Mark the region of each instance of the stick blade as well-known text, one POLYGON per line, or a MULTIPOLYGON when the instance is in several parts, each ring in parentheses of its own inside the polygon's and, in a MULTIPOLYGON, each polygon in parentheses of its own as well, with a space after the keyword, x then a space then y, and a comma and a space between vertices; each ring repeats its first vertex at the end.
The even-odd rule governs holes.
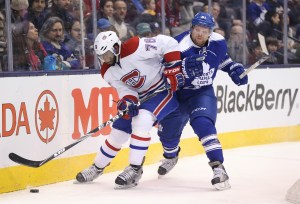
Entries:
POLYGON ((29 160, 18 155, 14 153, 10 153, 9 156, 9 158, 13 161, 22 165, 29 166, 27 167, 32 167, 36 168, 41 166, 42 162, 43 161, 35 161, 29 160))
POLYGON ((261 47, 264 54, 269 55, 269 52, 268 52, 265 40, 265 37, 259 33, 258 34, 258 39, 261 47))

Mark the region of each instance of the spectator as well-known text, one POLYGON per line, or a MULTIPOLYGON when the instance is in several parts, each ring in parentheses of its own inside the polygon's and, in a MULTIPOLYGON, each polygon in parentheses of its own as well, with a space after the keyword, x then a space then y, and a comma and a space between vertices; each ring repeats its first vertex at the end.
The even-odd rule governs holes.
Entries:
POLYGON ((265 14, 267 13, 268 9, 267 5, 265 2, 265 0, 252 0, 248 5, 246 9, 247 21, 247 28, 250 32, 250 37, 251 39, 255 39, 257 35, 257 28, 265 19, 265 14))
POLYGON ((148 8, 150 9, 145 10, 142 14, 138 14, 138 16, 133 20, 135 21, 129 21, 131 26, 134 26, 132 27, 136 28, 137 24, 142 23, 160 22, 161 22, 161 18, 160 20, 156 15, 155 9, 156 7, 155 2, 151 0, 145 0, 147 1, 143 3, 146 4, 144 3, 148 2, 147 7, 148 8))
POLYGON ((266 43, 267 49, 271 57, 264 62, 263 64, 283 64, 283 57, 281 53, 279 51, 279 41, 275 38, 271 37, 267 37, 269 38, 266 38, 266 43))
POLYGON ((89 40, 85 38, 84 38, 85 49, 85 56, 83 56, 82 49, 83 51, 82 44, 82 34, 85 37, 85 29, 81 27, 80 21, 78 19, 74 19, 72 23, 71 22, 71 27, 67 28, 66 27, 66 32, 68 32, 68 37, 69 38, 65 39, 65 44, 68 49, 72 54, 73 52, 74 57, 80 61, 80 64, 82 68, 84 66, 89 67, 93 67, 94 63, 93 52, 93 43, 89 40))
POLYGON ((249 56, 248 61, 249 64, 253 64, 258 61, 262 56, 263 58, 263 54, 262 49, 260 45, 257 41, 254 41, 250 46, 249 50, 250 52, 249 56))
MULTIPOLYGON (((213 2, 212 5, 212 14, 214 18, 215 22, 215 26, 214 29, 217 28, 222 28, 225 32, 226 39, 228 39, 228 35, 230 31, 231 25, 231 18, 230 21, 222 20, 224 19, 220 18, 221 7, 219 3, 217 2, 213 2)), ((206 5, 203 7, 203 11, 207 13, 209 13, 208 9, 208 5, 206 5)))
POLYGON ((249 22, 253 22, 254 26, 256 27, 260 24, 265 20, 265 15, 267 12, 268 8, 266 2, 265 4, 265 0, 252 0, 248 5, 246 10, 247 14, 247 19, 249 22))
POLYGON ((279 0, 266 0, 265 3, 268 10, 268 11, 272 11, 271 10, 275 11, 279 14, 281 15, 283 12, 283 6, 277 1, 279 0))
POLYGON ((27 19, 28 13, 28 7, 29 5, 28 0, 12 0, 11 3, 11 7, 12 11, 11 16, 12 16, 11 23, 15 23, 22 22, 22 21, 27 19))
POLYGON ((56 17, 50 17, 49 20, 48 18, 41 29, 42 43, 46 50, 49 55, 52 55, 56 57, 57 67, 57 69, 61 70, 64 69, 79 69, 80 67, 80 61, 74 57, 73 53, 71 53, 63 42, 64 38, 64 26, 63 22, 60 18, 56 17))
MULTIPOLYGON (((114 13, 113 4, 113 0, 101 0, 100 3, 99 10, 97 12, 97 19, 99 19, 104 18, 109 20, 110 19, 113 17, 113 11, 114 13)), ((87 18, 86 23, 86 31, 88 36, 94 35, 93 34, 93 15, 91 15, 87 18)), ((91 38, 94 39, 94 37, 91 38)))
MULTIPOLYGON (((81 14, 80 9, 81 11, 80 6, 80 0, 71 0, 71 3, 68 10, 69 13, 72 17, 72 19, 80 19, 81 14)), ((83 1, 82 6, 83 20, 86 20, 90 15, 91 14, 87 12, 86 6, 83 1)))
POLYGON ((150 29, 151 27, 153 37, 159 35, 157 34, 161 34, 162 33, 160 24, 157 22, 151 22, 150 25, 150 29))
POLYGON ((110 21, 113 26, 115 27, 118 32, 120 40, 123 42, 132 37, 135 36, 135 31, 129 24, 125 23, 125 18, 127 14, 127 5, 125 1, 123 0, 116 0, 114 4, 114 11, 113 17, 110 21))
POLYGON ((243 5, 243 1, 239 0, 225 0, 221 1, 220 0, 221 10, 220 18, 224 18, 224 17, 228 19, 229 20, 241 20, 242 18, 242 9, 241 9, 243 5))
POLYGON ((14 71, 31 71, 42 70, 42 64, 44 59, 47 55, 46 51, 42 45, 39 41, 38 31, 35 27, 33 23, 29 21, 24 21, 13 25, 12 34, 13 32, 13 53, 14 71))
POLYGON ((145 14, 149 14, 153 16, 156 16, 155 8, 156 10, 155 0, 144 0, 143 3, 143 5, 145 9, 143 13, 145 14))
POLYGON ((98 33, 106 31, 112 31, 116 32, 117 36, 118 34, 118 33, 114 26, 112 25, 111 25, 110 21, 104 18, 102 18, 98 20, 97 23, 98 33))
POLYGON ((105 18, 109 19, 113 17, 114 7, 113 9, 114 4, 113 6, 113 1, 111 0, 101 0, 100 3, 99 12, 96 14, 98 14, 97 19, 101 18, 105 18))
POLYGON ((218 33, 224 37, 225 39, 225 31, 221 28, 216 28, 212 31, 218 33))
MULTIPOLYGON (((290 25, 290 18, 291 17, 287 16, 287 45, 288 51, 292 54, 290 55, 294 55, 296 51, 295 47, 297 46, 297 42, 296 44, 297 39, 296 37, 297 31, 297 27, 295 28, 291 26, 290 25)), ((283 33, 276 29, 275 32, 277 32, 281 38, 279 39, 282 43, 283 37, 283 33)), ((281 30, 283 30, 283 23, 281 23, 281 30)), ((294 56, 291 56, 291 58, 294 58, 294 56)), ((281 22, 283 21, 281 18, 281 22)))
MULTIPOLYGON (((231 27, 231 29, 230 36, 227 43, 228 51, 229 56, 235 61, 239 63, 243 63, 243 48, 244 50, 243 43, 243 27, 238 25, 231 27)), ((246 51, 247 56, 248 55, 248 51, 247 47, 245 47, 246 51)))
MULTIPOLYGON (((180 8, 179 8, 180 6, 178 1, 170 0, 165 0, 165 6, 166 22, 166 26, 169 30, 170 28, 170 34, 173 36, 177 34, 182 30, 178 30, 174 35, 174 29, 172 28, 178 27, 180 24, 180 11, 179 13, 180 8)), ((162 14, 161 13, 161 0, 157 0, 159 1, 156 1, 156 12, 158 17, 161 18, 162 14)))
POLYGON ((29 0, 28 15, 28 20, 32 22, 38 30, 39 32, 43 24, 46 20, 46 10, 48 7, 48 0, 29 0))
POLYGON ((179 6, 180 12, 180 25, 186 24, 190 24, 190 23, 192 20, 194 16, 193 7, 193 2, 195 1, 191 0, 179 0, 179 2, 180 8, 179 6))
POLYGON ((127 22, 132 26, 133 26, 132 22, 133 22, 144 12, 144 8, 140 0, 124 0, 127 6, 127 12, 125 18, 125 22, 127 22))
POLYGON ((130 3, 134 6, 134 7, 136 11, 140 14, 144 12, 145 9, 144 8, 141 2, 141 0, 131 0, 127 2, 130 3))
POLYGON ((300 24, 300 1, 298 0, 289 0, 288 3, 288 15, 290 19, 290 25, 293 26, 299 26, 300 24))
POLYGON ((269 37, 273 37, 279 39, 277 40, 282 40, 282 35, 274 30, 277 30, 281 32, 280 20, 280 16, 279 15, 276 11, 272 10, 270 11, 268 11, 265 16, 265 21, 262 22, 258 27, 257 31, 263 35, 265 36, 265 38, 269 37))
MULTIPOLYGON (((179 24, 175 26, 169 28, 171 28, 171 30, 172 36, 176 36, 190 28, 190 24, 193 17, 194 17, 192 5, 193 5, 193 1, 189 0, 180 0, 175 2, 178 2, 179 14, 179 24)), ((170 8, 177 10, 177 4, 173 2, 173 6, 170 8)), ((171 5, 171 3, 173 1, 169 1, 171 5)))
POLYGON ((52 5, 51 7, 47 9, 47 14, 46 19, 50 18, 51 17, 56 17, 60 18, 63 22, 65 26, 69 27, 72 21, 73 21, 73 17, 71 15, 68 11, 69 11, 70 4, 70 0, 54 0, 52 1, 52 5))
MULTIPOLYGON (((83 0, 83 4, 84 3, 86 8, 86 12, 85 15, 90 15, 90 14, 92 11, 92 1, 94 0, 83 0)), ((96 3, 96 9, 98 10, 100 6, 99 7, 99 3, 103 1, 104 0, 99 0, 95 1, 96 3)))
POLYGON ((147 23, 139 23, 136 28, 138 36, 141 38, 144 37, 150 37, 152 36, 152 32, 149 24, 147 23))

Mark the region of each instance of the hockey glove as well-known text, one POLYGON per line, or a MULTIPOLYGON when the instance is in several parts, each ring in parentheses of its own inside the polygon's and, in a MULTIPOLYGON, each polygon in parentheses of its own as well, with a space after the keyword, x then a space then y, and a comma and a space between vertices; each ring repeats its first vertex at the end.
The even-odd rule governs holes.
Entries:
POLYGON ((230 70, 229 73, 228 73, 234 83, 239 86, 242 85, 244 85, 248 83, 248 77, 247 75, 241 79, 239 77, 245 70, 242 64, 238 63, 234 63, 234 64, 230 66, 230 70))
POLYGON ((184 58, 182 62, 182 71, 183 73, 185 78, 193 79, 202 75, 203 73, 203 68, 202 63, 205 58, 205 56, 201 54, 197 55, 193 55, 189 57, 184 58))
MULTIPOLYGON (((183 61, 174 61, 176 62, 165 63, 164 66, 164 76, 166 77, 168 84, 170 87, 172 91, 176 91, 179 87, 180 88, 184 86, 184 79, 181 68, 182 62, 183 61)), ((168 86, 167 88, 169 88, 168 86)))
POLYGON ((138 104, 138 100, 135 96, 127 95, 118 101, 117 105, 117 109, 122 112, 126 112, 125 113, 123 117, 123 118, 128 119, 130 119, 130 117, 134 117, 134 116, 138 115, 139 111, 138 104))

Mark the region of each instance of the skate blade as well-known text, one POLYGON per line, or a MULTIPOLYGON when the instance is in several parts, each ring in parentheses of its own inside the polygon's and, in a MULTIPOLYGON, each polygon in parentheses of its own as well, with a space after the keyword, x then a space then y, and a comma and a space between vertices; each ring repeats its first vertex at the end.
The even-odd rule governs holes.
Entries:
POLYGON ((83 184, 92 184, 95 182, 93 181, 80 182, 76 180, 75 181, 74 179, 73 184, 85 185, 83 184))
POLYGON ((220 183, 214 184, 214 186, 216 189, 221 191, 224 190, 230 189, 231 187, 228 181, 227 179, 227 181, 220 183))
POLYGON ((114 189, 117 190, 127 189, 130 188, 134 187, 138 185, 137 183, 132 183, 134 184, 126 185, 121 185, 115 184, 115 185, 114 189))

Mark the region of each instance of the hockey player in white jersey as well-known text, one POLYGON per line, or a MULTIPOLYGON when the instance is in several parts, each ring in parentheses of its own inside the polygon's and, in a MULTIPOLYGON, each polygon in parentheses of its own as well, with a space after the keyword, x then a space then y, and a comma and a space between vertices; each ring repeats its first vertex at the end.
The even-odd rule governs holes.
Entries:
POLYGON ((185 86, 177 91, 178 100, 180 105, 177 109, 161 121, 158 133, 164 150, 164 159, 158 170, 158 175, 165 175, 175 166, 178 160, 178 155, 180 150, 179 143, 183 128, 189 120, 194 131, 197 135, 204 149, 209 160, 209 164, 213 170, 213 178, 210 182, 219 190, 230 188, 229 182, 229 178, 223 164, 224 159, 221 145, 218 139, 215 125, 217 113, 217 102, 213 87, 213 81, 219 69, 228 73, 235 84, 240 85, 248 84, 248 76, 240 79, 239 75, 244 72, 243 65, 233 62, 227 54, 227 48, 225 40, 222 36, 216 33, 212 32, 214 25, 214 20, 211 14, 201 12, 196 14, 192 21, 191 29, 181 34, 175 38, 179 43, 182 54, 182 58, 184 62, 183 72, 185 77, 185 86))
POLYGON ((104 169, 117 154, 125 142, 130 138, 130 147, 129 166, 115 179, 116 188, 129 188, 137 185, 142 175, 143 171, 142 167, 145 154, 150 144, 150 136, 149 131, 156 122, 161 120, 178 107, 178 103, 174 95, 173 91, 184 84, 183 76, 180 72, 181 68, 181 59, 178 42, 172 37, 161 35, 151 38, 142 38, 134 37, 121 44, 121 43, 115 32, 110 31, 99 33, 96 39, 94 45, 95 52, 102 63, 101 72, 102 77, 113 87, 117 90, 120 99, 117 104, 118 111, 126 112, 124 117, 113 123, 112 130, 110 134, 100 148, 93 165, 77 174, 76 179, 80 182, 88 182, 93 180, 103 173, 104 169), (162 69, 161 62, 162 58, 167 64, 163 71, 162 69), (166 79, 168 80, 171 89, 165 89, 166 79), (156 90, 163 90, 155 95, 156 90), (144 101, 139 105, 140 100, 144 101))

